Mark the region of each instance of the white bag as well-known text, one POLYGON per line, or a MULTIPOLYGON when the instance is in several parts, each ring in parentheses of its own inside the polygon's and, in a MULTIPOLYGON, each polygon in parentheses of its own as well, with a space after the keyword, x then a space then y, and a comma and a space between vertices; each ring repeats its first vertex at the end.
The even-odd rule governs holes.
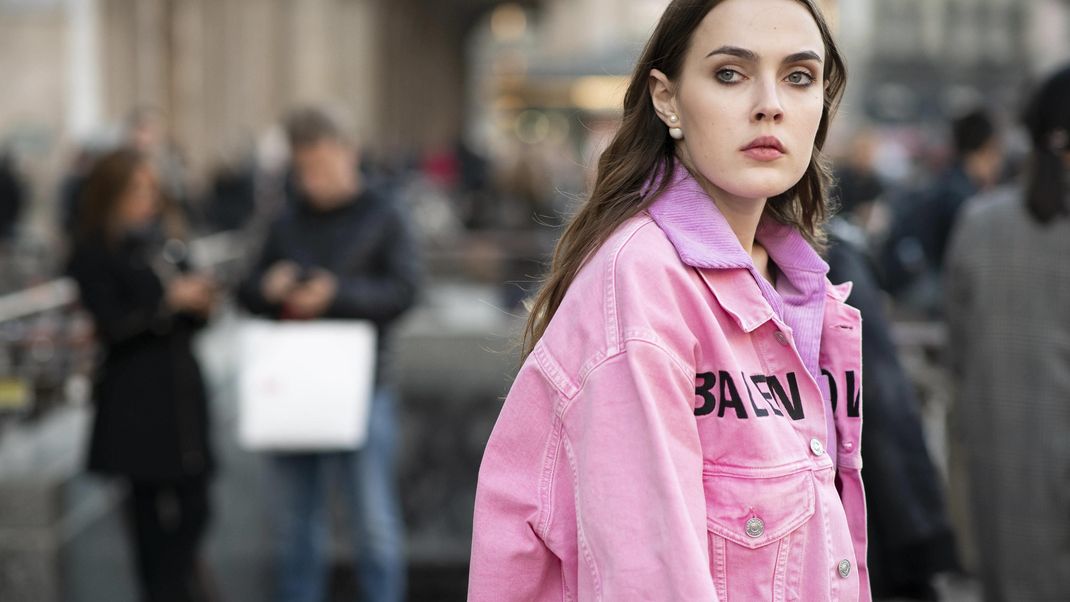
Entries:
POLYGON ((328 320, 285 322, 251 319, 243 324, 240 334, 238 439, 242 446, 250 450, 301 451, 351 450, 361 448, 367 436, 369 411, 374 389, 376 366, 376 328, 370 321, 328 320))

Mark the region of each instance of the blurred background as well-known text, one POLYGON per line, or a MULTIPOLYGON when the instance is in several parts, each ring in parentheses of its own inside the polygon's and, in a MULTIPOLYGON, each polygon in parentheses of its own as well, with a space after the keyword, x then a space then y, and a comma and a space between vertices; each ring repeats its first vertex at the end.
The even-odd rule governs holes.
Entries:
MULTIPOLYGON (((667 0, 0 0, 0 601, 134 601, 135 583, 119 510, 123 487, 84 472, 95 349, 92 321, 79 305, 77 290, 63 275, 79 181, 99 155, 140 135, 160 159, 160 181, 191 224, 191 248, 226 281, 242 273, 283 203, 289 152, 280 120, 292 107, 325 106, 351 126, 362 151, 362 172, 412 214, 428 277, 418 304, 397 327, 401 498, 407 530, 411 600, 463 600, 478 461, 517 363, 523 300, 533 289, 565 217, 583 197, 600 151, 613 133, 629 71, 667 0)), ((966 576, 974 559, 970 529, 956 496, 955 465, 946 423, 953 395, 944 362, 946 343, 938 271, 926 238, 918 206, 957 162, 951 123, 977 109, 989 114, 1002 144, 996 173, 978 189, 1015 177, 1028 148, 1016 119, 1031 84, 1070 58, 1070 0, 822 0, 851 70, 848 90, 828 150, 837 163, 845 236, 855 242, 874 268, 900 359, 919 401, 925 444, 945 488, 966 576)), ((267 600, 271 569, 262 458, 239 447, 235 435, 238 308, 226 301, 195 343, 209 386, 220 470, 211 492, 214 511, 207 552, 221 600, 267 600)), ((353 596, 346 543, 331 547, 333 596, 353 596)), ((966 577, 949 595, 978 600, 977 587, 966 577)))

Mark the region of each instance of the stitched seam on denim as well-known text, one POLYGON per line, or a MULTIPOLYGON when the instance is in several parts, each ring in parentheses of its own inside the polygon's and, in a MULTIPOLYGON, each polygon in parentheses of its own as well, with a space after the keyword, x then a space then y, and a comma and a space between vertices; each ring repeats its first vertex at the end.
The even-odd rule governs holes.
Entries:
POLYGON ((618 260, 623 249, 636 235, 640 230, 651 225, 658 226, 651 216, 647 215, 633 227, 632 231, 624 235, 613 251, 607 264, 605 301, 606 311, 607 345, 611 352, 617 352, 622 344, 621 328, 617 305, 616 279, 618 260))
MULTIPOLYGON (((791 595, 790 600, 796 601, 801 599, 800 594, 802 575, 803 571, 801 566, 789 564, 787 564, 790 572, 786 580, 786 587, 785 598, 789 592, 791 595), (795 569, 791 572, 790 569, 795 569)), ((799 558, 800 551, 803 547, 805 538, 799 537, 792 540, 792 545, 793 551, 792 556, 799 558)))
MULTIPOLYGON (((720 308, 733 319, 740 328, 746 332, 751 333, 763 324, 772 319, 778 314, 762 293, 755 281, 754 286, 759 288, 757 298, 762 299, 768 310, 763 316, 753 320, 747 320, 733 309, 729 309, 718 294, 717 289, 713 280, 717 280, 719 285, 721 279, 736 278, 732 273, 722 272, 708 275, 694 267, 699 277, 720 308)), ((732 286, 730 283, 724 286, 732 286)))
POLYGON ((790 550, 793 538, 793 533, 789 532, 778 543, 778 550, 776 563, 774 571, 773 588, 773 598, 774 602, 784 602, 785 594, 785 590, 786 572, 789 560, 790 550))
POLYGON ((829 600, 835 600, 838 589, 837 575, 838 567, 838 561, 835 557, 832 545, 831 532, 831 525, 827 508, 827 501, 824 496, 820 496, 818 503, 820 507, 823 522, 826 550, 826 561, 828 564, 826 567, 826 574, 829 579, 829 600))
POLYGON ((567 434, 562 430, 562 439, 572 474, 576 513, 578 545, 591 573, 595 591, 595 602, 602 601, 602 591, 601 582, 597 566, 585 535, 582 519, 582 511, 579 496, 578 471, 575 462, 575 455, 567 434))
POLYGON ((764 478, 786 476, 813 469, 811 460, 806 460, 796 460, 782 464, 773 466, 756 468, 752 466, 746 466, 704 461, 703 466, 704 475, 712 476, 719 475, 731 476, 743 478, 764 478))
MULTIPOLYGON (((556 411, 559 417, 563 420, 567 412, 571 407, 575 399, 578 395, 586 386, 588 378, 592 373, 603 365, 627 353, 626 347, 622 347, 620 351, 605 357, 585 372, 578 386, 576 393, 570 397, 562 400, 558 405, 556 411)), ((653 342, 641 339, 633 339, 628 342, 645 343, 664 353, 673 364, 676 367, 681 370, 684 377, 688 379, 692 378, 691 374, 674 355, 663 347, 653 342)))
POLYGON ((694 369, 689 369, 686 362, 684 361, 666 347, 661 339, 654 334, 647 330, 630 330, 625 332, 625 338, 622 346, 626 349, 628 343, 634 342, 647 344, 661 351, 680 371, 685 378, 690 380, 694 378, 694 369))
POLYGON ((547 540, 553 516, 553 488, 560 452, 563 424, 556 415, 553 419, 550 435, 544 454, 543 472, 540 481, 539 519, 537 523, 537 532, 543 540, 547 540))
POLYGON ((859 521, 851 519, 852 513, 845 507, 849 535, 851 539, 851 548, 855 555, 855 564, 854 569, 860 593, 866 585, 868 577, 864 580, 863 575, 868 573, 868 563, 866 559, 866 552, 868 548, 868 535, 866 531, 868 512, 865 500, 864 485, 861 480, 860 470, 856 472, 860 473, 856 477, 858 486, 855 490, 853 507, 856 506, 856 513, 860 508, 862 516, 861 525, 855 524, 859 521), (861 541, 856 541, 856 532, 858 537, 861 541))
POLYGON ((585 388, 590 374, 596 370, 602 365, 611 361, 617 357, 625 353, 623 351, 601 358, 599 362, 585 372, 578 386, 575 394, 570 397, 563 399, 561 403, 557 404, 556 411, 557 415, 564 421, 565 416, 572 406, 574 401, 585 388))
POLYGON ((862 470, 863 464, 861 454, 857 452, 852 452, 845 454, 837 454, 837 468, 858 471, 862 470))
POLYGON ((564 369, 557 361, 543 342, 541 341, 536 344, 534 351, 535 358, 542 372, 550 383, 565 397, 571 397, 575 395, 578 390, 576 384, 569 379, 564 369))
POLYGON ((715 578, 718 594, 722 602, 727 602, 728 598, 727 587, 727 565, 726 540, 717 535, 714 535, 715 555, 715 578))
POLYGON ((579 385, 577 386, 577 390, 570 398, 575 396, 582 388, 589 374, 604 362, 614 357, 619 353, 608 353, 604 350, 596 353, 585 362, 580 368, 578 376, 579 385))

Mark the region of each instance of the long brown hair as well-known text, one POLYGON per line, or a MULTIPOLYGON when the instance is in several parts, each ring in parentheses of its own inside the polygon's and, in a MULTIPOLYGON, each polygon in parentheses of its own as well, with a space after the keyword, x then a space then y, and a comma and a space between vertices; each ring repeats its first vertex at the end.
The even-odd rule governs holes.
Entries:
MULTIPOLYGON (((152 163, 148 156, 138 150, 130 148, 120 148, 104 155, 95 161, 90 170, 80 197, 76 215, 77 220, 75 234, 78 241, 102 242, 114 247, 122 236, 116 223, 116 215, 135 174, 139 169, 152 168, 152 163)), ((183 228, 180 217, 161 190, 161 216, 167 235, 181 237, 183 228)))
MULTIPOLYGON (((526 357, 543 334, 574 278, 588 259, 622 223, 647 208, 667 187, 676 164, 674 142, 667 134, 665 126, 654 110, 648 83, 651 70, 658 69, 672 81, 678 78, 694 32, 706 16, 721 0, 674 0, 666 9, 638 61, 625 96, 621 125, 614 138, 599 159, 596 180, 589 198, 567 226, 554 251, 549 273, 533 303, 524 333, 522 355, 526 357), (644 184, 656 173, 665 173, 658 186, 644 191, 644 184)), ((824 108, 809 166, 800 181, 790 189, 768 201, 765 212, 780 222, 795 225, 806 239, 820 249, 825 240, 821 228, 828 214, 825 192, 830 178, 830 168, 821 152, 827 136, 829 125, 846 85, 846 67, 823 16, 813 0, 797 0, 810 11, 819 29, 826 50, 824 108)))

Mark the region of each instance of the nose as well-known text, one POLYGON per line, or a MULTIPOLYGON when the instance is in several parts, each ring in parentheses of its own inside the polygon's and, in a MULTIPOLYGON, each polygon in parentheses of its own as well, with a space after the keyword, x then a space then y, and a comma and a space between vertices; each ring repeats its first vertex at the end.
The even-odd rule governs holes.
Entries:
POLYGON ((777 92, 776 83, 771 81, 765 81, 757 89, 754 109, 752 115, 752 120, 757 122, 770 121, 777 123, 783 120, 784 111, 777 92))

